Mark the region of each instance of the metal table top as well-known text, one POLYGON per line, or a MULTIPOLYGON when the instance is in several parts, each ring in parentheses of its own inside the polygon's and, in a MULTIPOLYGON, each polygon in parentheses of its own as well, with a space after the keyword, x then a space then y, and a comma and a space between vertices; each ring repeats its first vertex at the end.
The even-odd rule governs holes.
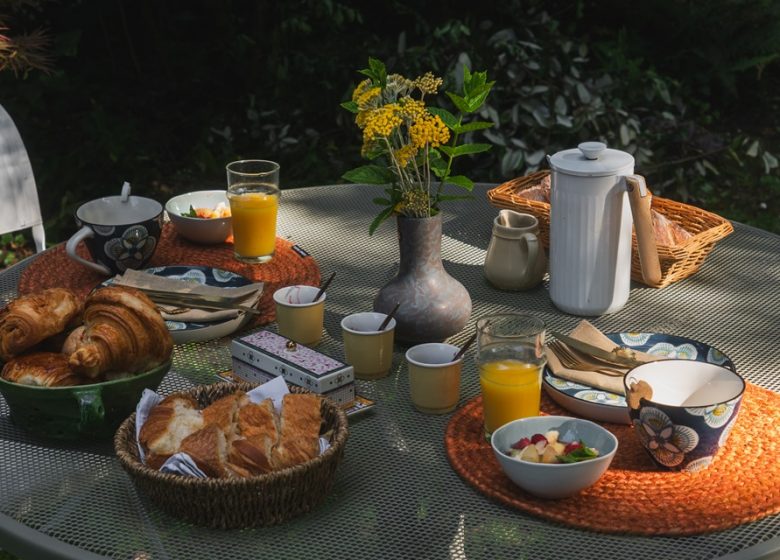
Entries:
MULTIPOLYGON (((332 494, 315 511, 276 527, 237 531, 210 530, 188 525, 159 512, 137 492, 115 458, 110 444, 53 443, 29 436, 11 424, 4 399, 0 398, 0 547, 28 558, 91 558, 95 555, 121 559, 234 558, 469 558, 692 559, 773 557, 780 552, 780 515, 725 531, 691 537, 640 537, 589 532, 555 524, 494 502, 460 479, 446 459, 443 436, 450 415, 427 416, 412 409, 402 347, 397 345, 391 374, 382 381, 358 381, 358 392, 378 401, 374 410, 350 420, 350 435, 332 494)), ((730 356, 749 382, 780 391, 780 347, 777 343, 780 301, 780 236, 735 223, 735 232, 719 243, 696 275, 660 290, 633 284, 629 303, 621 311, 592 320, 603 332, 633 330, 677 333, 712 344, 730 356)), ((376 186, 332 185, 283 192, 278 232, 300 244, 317 259, 324 276, 335 270, 339 273, 328 291, 324 337, 320 350, 342 359, 340 319, 350 312, 369 310, 378 288, 393 275, 399 259, 393 223, 385 224, 370 238, 367 229, 376 209, 371 202, 376 186)), ((448 272, 469 288, 473 301, 472 321, 449 342, 463 344, 479 317, 496 312, 523 311, 539 315, 552 329, 567 331, 580 319, 557 311, 548 298, 547 283, 529 292, 513 293, 494 290, 483 278, 483 263, 496 210, 487 203, 484 192, 489 185, 477 185, 474 200, 454 202, 445 207, 442 252, 448 272)), ((229 338, 175 347, 174 366, 159 389, 164 393, 215 380, 214 373, 230 368, 229 338)), ((0 273, 0 302, 11 299, 28 260, 0 273)), ((471 351, 464 363, 461 403, 478 394, 479 386, 471 351)))

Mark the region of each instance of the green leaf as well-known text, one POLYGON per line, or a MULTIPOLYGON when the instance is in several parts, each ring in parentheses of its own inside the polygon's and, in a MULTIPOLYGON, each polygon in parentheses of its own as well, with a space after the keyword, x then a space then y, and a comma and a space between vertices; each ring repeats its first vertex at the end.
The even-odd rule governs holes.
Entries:
POLYGON ((444 123, 449 129, 454 130, 458 125, 458 119, 451 113, 445 109, 437 107, 428 107, 427 109, 430 114, 437 116, 439 116, 444 123))
POLYGON ((372 200, 373 203, 379 205, 385 206, 390 205, 392 204, 390 200, 385 198, 377 197, 372 200))
POLYGON ((442 146, 438 148, 447 155, 453 157, 457 157, 465 155, 481 153, 491 149, 492 145, 481 143, 471 143, 454 147, 448 146, 442 146))
POLYGON ((191 217, 195 218, 198 217, 196 211, 192 205, 190 205, 189 209, 187 212, 183 212, 181 215, 184 217, 191 217))
POLYGON ((437 177, 441 179, 446 175, 447 171, 447 163, 442 157, 440 152, 436 149, 432 149, 429 153, 429 162, 430 168, 437 177))
POLYGON ((489 94, 490 90, 488 89, 476 96, 468 99, 467 102, 469 108, 469 112, 476 112, 483 104, 489 94))
POLYGON ((369 235, 373 235, 373 234, 380 224, 390 217, 393 214, 394 208, 390 206, 380 212, 375 218, 370 225, 369 230, 369 235))
POLYGON ((467 190, 472 191, 474 185, 473 181, 466 177, 462 175, 458 175, 456 176, 451 176, 446 178, 445 182, 454 184, 467 190))
POLYGON ((351 112, 352 113, 358 113, 359 111, 358 107, 356 102, 352 101, 348 101, 340 104, 341 107, 351 112))
POLYGON ((462 97, 458 95, 451 92, 446 92, 446 95, 451 99, 454 104, 461 112, 466 113, 471 112, 468 104, 466 100, 462 97))
POLYGON ((557 459, 563 463, 574 463, 597 457, 598 453, 591 448, 586 446, 580 441, 581 446, 565 455, 558 455, 557 459))
POLYGON ((346 180, 355 183, 378 184, 384 184, 392 182, 393 178, 392 172, 388 169, 384 167, 373 165, 366 165, 350 170, 341 176, 346 180))
POLYGON ((493 126, 493 122, 482 121, 476 121, 463 125, 459 125, 451 129, 458 134, 463 134, 469 132, 490 128, 493 126))
POLYGON ((374 85, 377 85, 384 88, 386 84, 387 76, 386 68, 384 63, 378 59, 369 56, 369 69, 360 72, 371 78, 374 85))

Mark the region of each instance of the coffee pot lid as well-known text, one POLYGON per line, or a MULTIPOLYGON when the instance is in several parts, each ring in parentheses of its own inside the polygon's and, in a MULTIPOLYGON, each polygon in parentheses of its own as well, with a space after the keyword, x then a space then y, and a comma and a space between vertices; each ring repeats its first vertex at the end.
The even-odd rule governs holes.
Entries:
POLYGON ((549 163, 553 170, 571 175, 584 176, 608 176, 632 171, 623 171, 628 167, 633 168, 634 162, 633 156, 620 150, 610 149, 603 142, 584 142, 579 144, 577 148, 560 151, 548 158, 549 163))

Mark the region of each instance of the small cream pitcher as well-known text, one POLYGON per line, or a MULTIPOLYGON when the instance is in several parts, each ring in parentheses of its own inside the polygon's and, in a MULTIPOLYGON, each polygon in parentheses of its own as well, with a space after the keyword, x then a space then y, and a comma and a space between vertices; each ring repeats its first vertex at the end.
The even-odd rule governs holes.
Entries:
POLYGON ((537 219, 532 215, 503 209, 494 220, 491 239, 487 251, 484 272, 489 282, 500 289, 517 291, 531 289, 540 283, 547 269, 547 258, 538 238, 539 225, 537 219))

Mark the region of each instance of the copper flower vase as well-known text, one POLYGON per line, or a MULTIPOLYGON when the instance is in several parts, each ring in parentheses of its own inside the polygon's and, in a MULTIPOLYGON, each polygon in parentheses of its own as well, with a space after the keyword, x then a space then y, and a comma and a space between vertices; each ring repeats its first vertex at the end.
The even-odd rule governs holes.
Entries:
POLYGON ((394 315, 396 320, 395 339, 400 342, 417 343, 441 341, 458 332, 465 326, 470 316, 472 307, 470 295, 463 285, 447 273, 441 260, 441 246, 442 226, 441 215, 425 218, 397 217, 397 226, 400 256, 398 274, 380 290, 373 303, 374 311, 388 314, 399 301, 401 305, 394 315))

